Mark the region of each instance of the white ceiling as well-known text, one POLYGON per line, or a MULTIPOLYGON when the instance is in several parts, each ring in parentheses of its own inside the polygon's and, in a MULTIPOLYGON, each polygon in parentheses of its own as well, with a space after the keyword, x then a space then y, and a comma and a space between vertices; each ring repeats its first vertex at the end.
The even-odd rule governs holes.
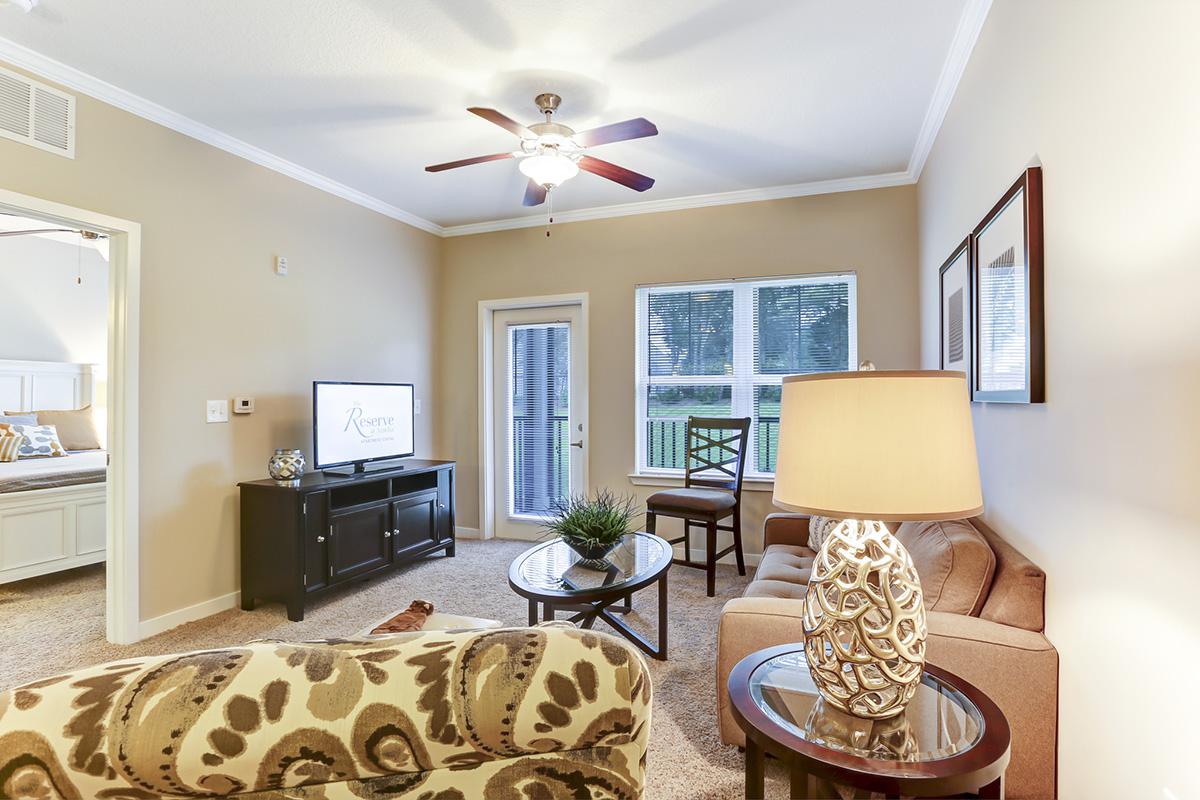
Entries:
POLYGON ((587 3, 558 0, 235 0, 44 0, 31 14, 0 7, 0 57, 382 210, 443 234, 486 228, 476 223, 524 217, 527 224, 544 218, 544 210, 521 207, 524 179, 510 160, 435 174, 423 172, 424 165, 514 148, 516 137, 464 111, 471 104, 492 107, 526 124, 539 119, 531 98, 547 89, 564 97, 558 120, 579 130, 642 115, 659 125, 658 137, 604 146, 593 154, 656 178, 656 186, 641 194, 585 173, 556 191, 556 213, 654 201, 648 205, 589 212, 591 216, 797 194, 849 186, 904 183, 916 178, 991 0, 607 0, 587 3))

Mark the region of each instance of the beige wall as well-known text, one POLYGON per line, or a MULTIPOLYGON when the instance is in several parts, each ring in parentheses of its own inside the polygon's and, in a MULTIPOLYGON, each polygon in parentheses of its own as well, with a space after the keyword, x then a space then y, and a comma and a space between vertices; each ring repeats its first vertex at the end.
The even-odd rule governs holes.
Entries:
POLYGON ((1200 29, 1200 4, 1179 2, 1054 2, 1006 0, 995 3, 919 185, 923 363, 931 368, 937 361, 937 267, 1032 158, 1040 157, 1044 170, 1047 403, 1041 406, 977 405, 975 423, 989 521, 1048 570, 1048 635, 1061 652, 1060 796, 1072 798, 1200 798, 1194 760, 1200 631, 1195 578, 1200 546, 1195 500, 1200 472, 1200 317, 1195 310, 1200 291, 1200 113, 1195 32, 1200 29))
MULTIPOLYGON (((89 98, 79 96, 77 157, 74 161, 0 139, 0 187, 139 222, 143 233, 141 316, 140 433, 141 615, 143 620, 234 592, 238 588, 237 481, 264 477, 266 460, 276 446, 310 447, 310 381, 317 378, 413 381, 429 407, 433 385, 431 360, 438 239, 89 98), (257 397, 257 413, 212 426, 204 422, 204 401, 244 394, 257 397), (281 279, 271 272, 275 253, 289 257, 291 275, 281 279)), ((418 416, 417 454, 431 454, 431 419, 418 416)))
MULTIPOLYGON (((458 524, 478 526, 478 301, 490 299, 587 292, 590 304, 589 477, 593 486, 633 492, 627 477, 634 467, 634 292, 636 284, 816 272, 851 269, 858 271, 859 357, 872 359, 882 368, 914 367, 918 362, 915 187, 902 187, 557 225, 549 239, 540 227, 445 240, 439 299, 438 452, 459 462, 458 524)), ((761 519, 771 509, 769 492, 747 492, 745 518, 748 551, 761 550, 761 519)), ((641 497, 655 490, 636 486, 641 497)))

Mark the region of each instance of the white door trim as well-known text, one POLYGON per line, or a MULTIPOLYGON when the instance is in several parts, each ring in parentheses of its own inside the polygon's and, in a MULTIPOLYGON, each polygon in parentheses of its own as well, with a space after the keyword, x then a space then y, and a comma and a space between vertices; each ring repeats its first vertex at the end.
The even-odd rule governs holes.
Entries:
MULTIPOLYGON (((573 343, 580 348, 586 375, 588 367, 589 296, 587 292, 554 295, 486 300, 479 301, 478 334, 479 373, 478 378, 479 400, 478 439, 479 461, 479 530, 481 539, 490 539, 495 537, 494 512, 494 491, 495 485, 493 411, 495 401, 493 387, 494 373, 492 361, 494 343, 492 329, 493 315, 496 311, 575 305, 581 308, 580 330, 573 343)), ((578 399, 578 417, 586 432, 590 433, 588 414, 588 399, 586 395, 578 399)), ((590 458, 586 451, 583 463, 583 486, 590 486, 588 466, 590 458)))
POLYGON ((139 337, 141 224, 23 194, 0 189, 0 209, 44 218, 107 233, 110 237, 108 339, 108 442, 111 461, 106 491, 107 539, 106 610, 106 637, 115 644, 129 644, 140 640, 139 559, 139 337))

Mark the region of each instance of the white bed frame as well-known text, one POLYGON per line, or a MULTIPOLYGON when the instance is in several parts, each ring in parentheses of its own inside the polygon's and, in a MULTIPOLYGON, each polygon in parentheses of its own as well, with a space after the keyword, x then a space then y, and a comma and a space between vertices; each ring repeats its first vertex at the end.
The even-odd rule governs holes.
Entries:
MULTIPOLYGON (((106 561, 106 487, 104 483, 0 493, 0 584, 106 561)), ((0 360, 0 411, 58 410, 80 408, 93 402, 94 395, 93 364, 0 360)))

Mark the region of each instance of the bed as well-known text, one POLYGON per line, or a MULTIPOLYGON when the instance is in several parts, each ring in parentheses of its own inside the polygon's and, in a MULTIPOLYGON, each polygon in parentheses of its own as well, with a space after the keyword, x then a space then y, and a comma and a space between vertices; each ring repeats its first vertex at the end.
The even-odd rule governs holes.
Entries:
MULTIPOLYGON (((106 491, 107 453, 102 450, 73 452, 61 457, 25 459, 0 464, 0 585, 106 560, 106 491)), ((0 360, 0 411, 19 411, 81 408, 93 402, 93 366, 88 364, 0 360)))

